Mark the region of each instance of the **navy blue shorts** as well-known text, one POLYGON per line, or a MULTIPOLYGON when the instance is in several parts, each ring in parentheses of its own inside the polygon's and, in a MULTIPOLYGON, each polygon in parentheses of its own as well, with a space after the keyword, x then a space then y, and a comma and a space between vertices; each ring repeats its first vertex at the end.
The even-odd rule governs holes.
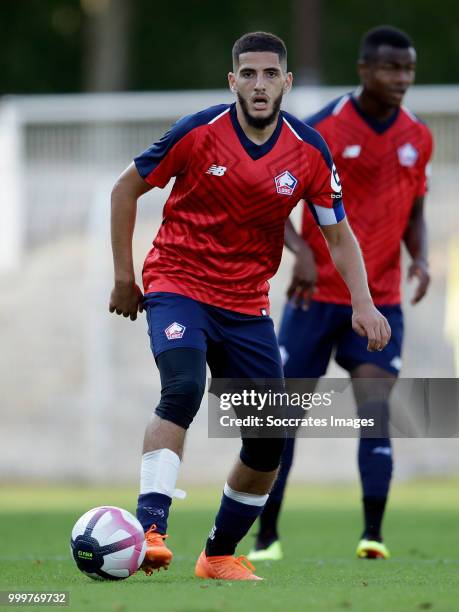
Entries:
POLYGON ((360 336, 352 330, 352 310, 351 306, 312 301, 308 310, 294 307, 289 303, 285 306, 279 336, 279 342, 284 368, 285 378, 318 378, 325 375, 333 350, 336 350, 335 359, 340 366, 349 371, 362 364, 373 364, 393 374, 398 375, 401 367, 401 355, 403 339, 403 315, 399 305, 377 308, 387 318, 392 331, 391 339, 384 351, 367 352, 367 339, 360 336))
POLYGON ((266 378, 279 379, 283 377, 282 363, 272 320, 269 316, 248 315, 209 305, 181 295, 167 292, 147 293, 144 298, 150 338, 151 348, 156 359, 162 352, 177 348, 194 348, 205 352, 208 365, 214 378, 266 378))

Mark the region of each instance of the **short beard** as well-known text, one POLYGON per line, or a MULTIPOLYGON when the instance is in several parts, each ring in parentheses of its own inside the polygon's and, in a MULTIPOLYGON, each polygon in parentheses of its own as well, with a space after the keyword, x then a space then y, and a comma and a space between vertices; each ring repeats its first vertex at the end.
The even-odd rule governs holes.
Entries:
POLYGON ((241 107, 243 113, 248 125, 256 129, 263 129, 272 124, 276 119, 280 109, 283 96, 282 92, 274 101, 273 104, 273 110, 271 114, 266 117, 254 117, 249 113, 247 101, 237 91, 237 97, 241 107))

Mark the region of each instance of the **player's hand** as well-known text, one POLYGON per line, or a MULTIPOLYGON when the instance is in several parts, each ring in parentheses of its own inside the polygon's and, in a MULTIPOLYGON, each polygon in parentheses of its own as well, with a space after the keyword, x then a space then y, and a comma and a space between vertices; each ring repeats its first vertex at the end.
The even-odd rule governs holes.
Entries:
POLYGON ((411 281, 415 278, 418 280, 416 289, 414 295, 411 300, 411 304, 414 305, 421 301, 427 291, 430 282, 430 278, 427 261, 422 260, 413 260, 408 269, 408 280, 411 281))
POLYGON ((367 337, 368 341, 367 350, 371 352, 376 351, 382 351, 389 342, 391 335, 391 330, 387 320, 376 308, 372 302, 368 302, 363 305, 358 307, 354 307, 352 318, 352 326, 355 332, 362 337, 367 337))
POLYGON ((143 312, 143 295, 141 290, 135 282, 129 282, 117 281, 111 293, 109 308, 109 312, 122 315, 126 318, 129 317, 133 322, 137 317, 137 313, 143 312))
POLYGON ((310 248, 305 245, 297 254, 293 268, 292 279, 287 290, 287 296, 291 304, 297 308, 301 306, 304 310, 308 309, 315 288, 317 277, 316 267, 313 254, 310 248))

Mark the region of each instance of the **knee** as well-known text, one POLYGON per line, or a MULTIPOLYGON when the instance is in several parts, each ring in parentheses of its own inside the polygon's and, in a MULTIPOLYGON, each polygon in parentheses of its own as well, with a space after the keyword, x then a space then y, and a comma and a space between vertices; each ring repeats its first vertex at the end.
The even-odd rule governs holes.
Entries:
POLYGON ((200 405, 205 389, 205 382, 185 375, 186 376, 177 376, 162 388, 161 395, 161 400, 164 399, 168 400, 175 399, 179 401, 186 401, 193 409, 197 411, 200 405))
POLYGON ((205 380, 200 380, 185 376, 177 376, 164 385, 161 392, 161 400, 155 411, 157 415, 166 420, 171 421, 187 430, 199 409, 200 405, 205 389, 205 380))
POLYGON ((240 456, 241 461, 248 467, 254 470, 264 472, 268 472, 276 470, 279 466, 284 448, 285 442, 285 438, 243 438, 240 456))

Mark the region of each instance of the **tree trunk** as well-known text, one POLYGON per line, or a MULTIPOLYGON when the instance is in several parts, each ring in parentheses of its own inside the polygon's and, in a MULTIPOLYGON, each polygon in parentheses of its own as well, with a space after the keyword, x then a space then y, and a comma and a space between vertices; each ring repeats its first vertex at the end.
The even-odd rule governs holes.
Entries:
POLYGON ((295 73, 295 82, 300 85, 317 84, 320 82, 320 53, 321 25, 321 12, 322 4, 321 0, 293 0, 293 37, 297 61, 295 73))
POLYGON ((132 8, 133 3, 129 0, 83 0, 82 5, 87 15, 86 34, 85 83, 85 91, 101 92, 127 90, 129 84, 129 47, 131 26, 132 8))

